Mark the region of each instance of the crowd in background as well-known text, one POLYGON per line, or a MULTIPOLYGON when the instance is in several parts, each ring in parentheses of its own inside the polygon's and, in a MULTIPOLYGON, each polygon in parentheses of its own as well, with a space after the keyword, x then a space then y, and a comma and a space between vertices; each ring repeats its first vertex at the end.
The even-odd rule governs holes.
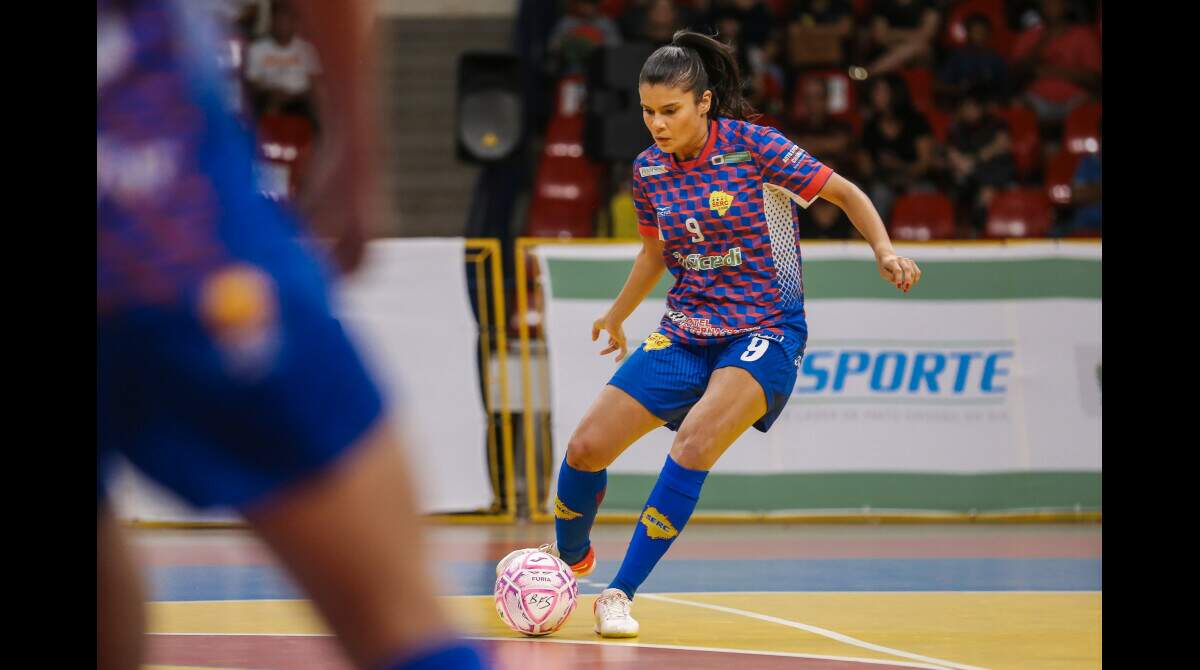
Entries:
MULTIPOLYGON (((547 67, 550 82, 582 72, 596 47, 638 42, 654 46, 667 45, 676 29, 687 28, 713 34, 735 48, 749 98, 762 115, 756 123, 773 126, 866 191, 887 223, 903 216, 910 204, 947 198, 954 223, 950 237, 998 236, 986 223, 1000 211, 1031 202, 1048 210, 1049 226, 1031 235, 1100 235, 1100 186, 1101 10, 1099 1, 1029 0, 568 0, 560 4, 562 15, 549 35, 547 67)), ((857 234, 838 208, 819 200, 802 217, 802 238, 849 238, 857 234)), ((634 228, 627 182, 617 179, 608 209, 610 234, 626 238, 634 228)))

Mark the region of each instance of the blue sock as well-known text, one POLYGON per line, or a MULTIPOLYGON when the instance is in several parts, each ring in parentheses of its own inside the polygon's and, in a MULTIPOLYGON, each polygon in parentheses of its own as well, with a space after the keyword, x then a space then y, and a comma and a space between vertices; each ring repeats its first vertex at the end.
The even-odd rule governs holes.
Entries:
POLYGON ((637 588, 641 585, 684 527, 695 509, 707 471, 684 468, 678 464, 668 455, 667 459, 635 529, 627 552, 620 568, 608 588, 620 588, 632 599, 637 588))
POLYGON ((572 468, 564 457, 560 469, 555 506, 555 524, 557 544, 561 559, 569 565, 578 562, 586 555, 590 545, 590 533, 597 511, 606 489, 607 471, 587 472, 572 468))
POLYGON ((406 656, 403 661, 397 661, 384 666, 379 670, 484 670, 485 666, 483 655, 474 647, 468 644, 460 642, 449 642, 433 649, 427 649, 415 655, 406 656))

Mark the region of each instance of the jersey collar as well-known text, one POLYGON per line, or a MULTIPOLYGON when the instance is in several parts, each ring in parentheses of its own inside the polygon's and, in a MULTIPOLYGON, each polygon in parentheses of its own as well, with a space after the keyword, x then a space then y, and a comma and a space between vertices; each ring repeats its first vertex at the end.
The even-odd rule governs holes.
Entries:
POLYGON ((709 130, 709 135, 705 145, 700 153, 695 159, 679 162, 675 160, 673 153, 666 153, 666 159, 669 165, 672 169, 683 170, 689 170, 707 161, 714 152, 719 126, 717 120, 714 119, 710 121, 709 130))

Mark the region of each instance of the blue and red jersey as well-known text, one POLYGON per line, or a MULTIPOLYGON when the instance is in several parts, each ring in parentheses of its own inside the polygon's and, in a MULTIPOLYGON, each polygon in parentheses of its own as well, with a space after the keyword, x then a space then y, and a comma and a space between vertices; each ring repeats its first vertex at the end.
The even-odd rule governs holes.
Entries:
POLYGON ((768 330, 784 324, 804 324, 804 306, 798 219, 793 204, 808 208, 833 172, 773 128, 722 118, 710 122, 708 141, 696 159, 679 162, 653 144, 634 160, 632 191, 641 235, 662 240, 664 261, 676 280, 667 297, 667 310, 659 330, 673 340, 697 344, 720 344, 749 332, 768 330))

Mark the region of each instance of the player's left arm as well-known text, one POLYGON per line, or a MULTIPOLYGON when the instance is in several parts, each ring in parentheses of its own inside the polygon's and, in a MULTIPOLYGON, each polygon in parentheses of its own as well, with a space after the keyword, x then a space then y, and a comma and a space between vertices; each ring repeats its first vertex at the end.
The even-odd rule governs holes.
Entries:
POLYGON ((879 215, 867 196, 856 186, 836 173, 772 128, 760 128, 752 139, 764 182, 784 190, 800 206, 807 208, 818 196, 840 207, 873 249, 881 277, 906 293, 919 280, 922 272, 912 259, 898 256, 892 247, 890 239, 879 215))
POLYGON ((913 259, 897 255, 879 214, 865 193, 854 184, 833 172, 817 195, 842 209, 855 227, 869 244, 875 255, 879 272, 883 279, 895 284, 898 289, 906 292, 921 279, 921 270, 913 259))

